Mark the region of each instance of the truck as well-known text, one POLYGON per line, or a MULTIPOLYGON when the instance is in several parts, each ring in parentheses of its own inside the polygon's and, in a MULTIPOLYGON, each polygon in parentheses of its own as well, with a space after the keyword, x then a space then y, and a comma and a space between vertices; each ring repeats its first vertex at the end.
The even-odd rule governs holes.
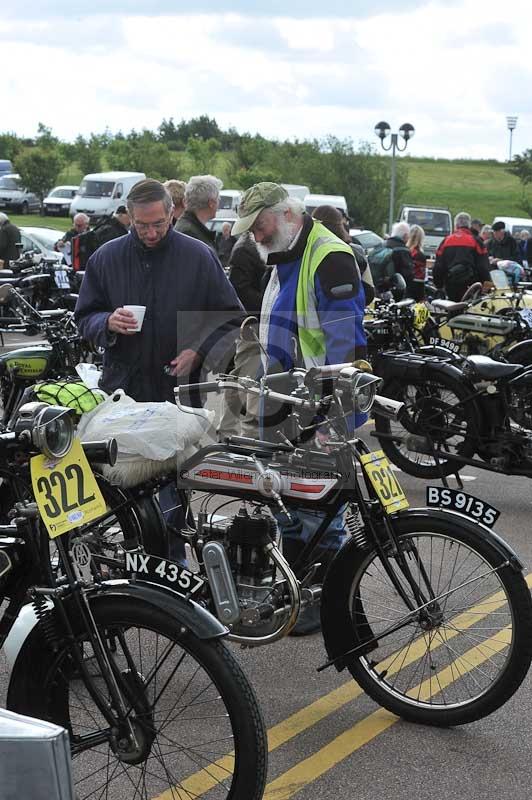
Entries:
POLYGON ((428 256, 433 256, 442 240, 452 232, 453 228, 453 222, 450 210, 444 207, 402 205, 399 215, 398 221, 405 221, 410 225, 416 224, 423 228, 425 235, 424 250, 428 256))
POLYGON ((89 174, 85 175, 80 185, 79 189, 70 206, 70 213, 72 217, 76 214, 82 212, 88 215, 92 223, 106 216, 112 215, 120 205, 124 205, 131 188, 146 177, 144 173, 136 172, 115 171, 89 174))

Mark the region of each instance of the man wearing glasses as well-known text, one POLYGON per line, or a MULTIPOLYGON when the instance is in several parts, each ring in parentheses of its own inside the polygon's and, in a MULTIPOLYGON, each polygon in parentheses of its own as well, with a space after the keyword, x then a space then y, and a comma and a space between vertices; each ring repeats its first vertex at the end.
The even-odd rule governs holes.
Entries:
POLYGON ((214 371, 219 371, 221 357, 228 348, 228 343, 243 315, 243 309, 216 256, 205 244, 172 229, 173 204, 168 190, 158 181, 148 179, 136 184, 127 197, 127 208, 131 221, 130 233, 103 245, 89 259, 74 315, 80 332, 85 339, 104 348, 101 388, 110 393, 119 387, 138 401, 174 401, 173 391, 177 378, 187 376, 193 381, 205 361, 214 371), (140 331, 133 311, 126 309, 128 305, 146 308, 140 331))

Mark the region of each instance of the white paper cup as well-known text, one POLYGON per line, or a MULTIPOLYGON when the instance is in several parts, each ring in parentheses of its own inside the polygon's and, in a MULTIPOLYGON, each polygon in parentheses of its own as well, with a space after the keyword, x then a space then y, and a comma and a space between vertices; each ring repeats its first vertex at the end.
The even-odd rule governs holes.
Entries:
POLYGON ((138 332, 141 330, 146 309, 146 306, 134 305, 125 305, 123 309, 130 311, 135 317, 138 326, 134 329, 130 329, 130 330, 138 332))

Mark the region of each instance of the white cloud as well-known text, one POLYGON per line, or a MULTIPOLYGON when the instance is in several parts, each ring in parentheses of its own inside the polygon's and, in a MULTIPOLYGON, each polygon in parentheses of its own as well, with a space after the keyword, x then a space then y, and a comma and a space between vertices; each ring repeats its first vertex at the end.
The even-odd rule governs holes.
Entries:
MULTIPOLYGON (((377 142, 372 129, 378 120, 387 119, 394 129, 407 120, 416 126, 416 136, 407 148, 410 154, 458 157, 507 157, 506 113, 520 116, 514 136, 514 153, 528 148, 532 134, 532 102, 528 96, 532 68, 529 64, 528 0, 511 0, 504 6, 492 0, 457 0, 453 9, 437 0, 421 5, 415 1, 398 13, 380 4, 378 15, 363 14, 339 16, 333 3, 329 17, 315 18, 323 5, 307 1, 308 19, 240 13, 174 13, 161 1, 152 12, 160 16, 142 16, 134 3, 125 15, 105 15, 102 4, 93 4, 93 14, 76 19, 65 12, 63 18, 52 17, 46 9, 32 22, 21 23, 5 17, 0 25, 4 86, 3 107, 15 110, 4 118, 3 127, 32 136, 41 120, 65 139, 110 127, 111 131, 157 127, 164 117, 178 119, 205 114, 216 117, 219 124, 278 138, 310 138, 330 135, 377 142)), ((207 10, 208 2, 195 7, 207 10)))

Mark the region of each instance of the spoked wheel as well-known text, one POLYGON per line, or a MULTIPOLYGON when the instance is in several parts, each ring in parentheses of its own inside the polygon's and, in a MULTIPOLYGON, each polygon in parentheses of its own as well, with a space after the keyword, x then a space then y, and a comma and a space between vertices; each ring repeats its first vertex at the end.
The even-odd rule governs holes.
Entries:
POLYGON ((9 706, 15 710, 65 726, 70 735, 76 800, 98 797, 108 800, 167 798, 173 800, 205 796, 218 800, 260 800, 266 777, 267 745, 261 714, 251 687, 231 654, 219 640, 198 640, 169 615, 136 599, 113 597, 93 602, 93 611, 100 634, 108 646, 109 656, 128 711, 128 719, 135 734, 134 742, 126 730, 112 730, 92 698, 95 691, 106 701, 110 697, 80 622, 75 639, 91 674, 91 695, 68 648, 62 645, 55 654, 35 629, 17 659, 18 680, 9 697, 9 706))
POLYGON ((471 722, 492 712, 505 703, 518 688, 526 674, 532 658, 532 607, 530 593, 521 573, 508 565, 503 556, 478 534, 440 519, 419 519, 405 516, 395 522, 400 548, 424 600, 416 599, 397 558, 391 552, 389 562, 397 581, 411 603, 409 608, 386 572, 376 551, 362 553, 353 569, 347 598, 352 622, 361 639, 379 636, 397 624, 398 629, 378 641, 374 650, 349 662, 348 667, 354 678, 373 699, 397 715, 414 722, 445 726, 471 722))
POLYGON ((410 435, 425 437, 427 444, 437 450, 468 458, 473 456, 476 448, 474 408, 466 401, 467 393, 458 383, 441 374, 434 378, 422 381, 393 379, 383 387, 382 394, 405 404, 405 409, 400 421, 390 420, 377 416, 375 420, 375 434, 393 435, 393 439, 383 437, 379 441, 383 450, 393 463, 409 474, 428 479, 453 473, 462 467, 459 462, 441 456, 437 465, 435 456, 409 449, 408 442, 410 435))

